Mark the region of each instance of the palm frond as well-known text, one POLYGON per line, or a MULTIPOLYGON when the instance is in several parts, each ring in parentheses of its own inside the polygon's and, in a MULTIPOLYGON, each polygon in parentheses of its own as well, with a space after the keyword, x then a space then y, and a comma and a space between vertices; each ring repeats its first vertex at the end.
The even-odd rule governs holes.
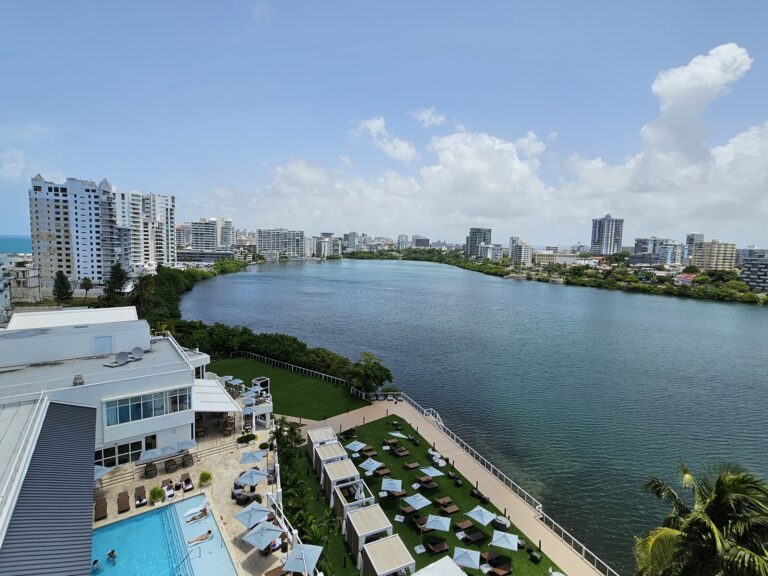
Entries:
POLYGON ((675 565, 675 559, 681 535, 680 531, 669 528, 662 527, 651 530, 643 539, 636 539, 634 550, 638 572, 638 576, 662 576, 669 573, 670 568, 675 565))
POLYGON ((651 476, 644 486, 644 489, 654 495, 659 499, 672 505, 673 510, 673 514, 681 516, 687 514, 690 510, 688 505, 667 482, 660 479, 655 476, 651 476))
POLYGON ((726 551, 723 559, 723 563, 726 574, 734 576, 768 576, 768 552, 764 547, 761 553, 756 552, 744 547, 738 546, 733 546, 726 551))

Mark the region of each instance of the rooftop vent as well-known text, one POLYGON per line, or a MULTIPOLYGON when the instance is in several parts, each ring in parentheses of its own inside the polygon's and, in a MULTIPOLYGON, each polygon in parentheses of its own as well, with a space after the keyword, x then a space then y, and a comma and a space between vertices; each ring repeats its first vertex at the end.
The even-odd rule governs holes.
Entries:
POLYGON ((78 374, 74 376, 72 385, 75 386, 80 386, 84 385, 84 378, 83 376, 78 374))

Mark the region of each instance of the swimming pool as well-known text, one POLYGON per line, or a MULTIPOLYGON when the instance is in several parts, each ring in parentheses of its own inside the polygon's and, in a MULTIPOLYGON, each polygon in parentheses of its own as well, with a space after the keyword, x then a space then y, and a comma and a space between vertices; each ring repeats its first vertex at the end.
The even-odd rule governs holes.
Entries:
POLYGON ((99 560, 102 576, 133 576, 144 575, 191 576, 209 574, 224 576, 235 576, 236 572, 218 527, 212 515, 191 524, 185 524, 185 512, 202 507, 206 502, 205 494, 201 494, 171 505, 167 505, 116 523, 94 530, 92 542, 92 558, 99 560), (189 546, 188 541, 206 532, 211 529, 213 535, 208 541, 189 546), (111 549, 116 549, 117 561, 114 567, 105 557, 111 549))

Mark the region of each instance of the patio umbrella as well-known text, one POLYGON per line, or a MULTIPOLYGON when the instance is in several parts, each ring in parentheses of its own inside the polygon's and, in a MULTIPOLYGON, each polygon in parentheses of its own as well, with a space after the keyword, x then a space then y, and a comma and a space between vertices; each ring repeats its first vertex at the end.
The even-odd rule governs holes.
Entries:
POLYGON ((345 448, 353 452, 358 452, 366 446, 366 444, 362 442, 358 441, 354 441, 345 446, 345 448))
POLYGON ((479 569, 480 563, 480 553, 479 551, 455 547, 453 560, 457 565, 473 569, 479 569))
POLYGON ((285 563, 282 567, 284 572, 297 572, 309 575, 313 574, 316 565, 322 552, 322 547, 318 546, 303 544, 296 545, 288 556, 285 563))
POLYGON ((422 526, 426 528, 446 532, 450 531, 450 527, 451 521, 450 517, 446 517, 429 514, 426 523, 422 526))
POLYGON ((422 495, 418 493, 410 497, 402 499, 417 511, 431 504, 431 501, 422 495))
POLYGON ((397 479, 385 478, 382 481, 382 485, 381 490, 387 492, 397 492, 401 491, 402 487, 402 481, 397 479))
POLYGON ((518 551, 518 536, 514 534, 510 534, 496 530, 494 530, 490 545, 513 551, 518 551))
POLYGON ((466 514, 466 515, 480 523, 481 525, 486 526, 493 521, 496 517, 496 515, 481 506, 477 506, 472 510, 466 514))
POLYGON ((243 415, 251 415, 255 413, 256 411, 255 407, 247 407, 243 409, 243 415))
POLYGON ((249 390, 243 393, 242 396, 244 398, 253 398, 257 396, 259 394, 251 389, 249 389, 249 390))
POLYGON ((360 467, 368 472, 372 472, 382 466, 382 463, 369 458, 358 466, 360 467))
POLYGON ((262 550, 274 540, 280 537, 283 531, 280 527, 268 522, 263 522, 258 524, 251 530, 243 536, 243 540, 260 550, 262 550))
POLYGON ((388 434, 394 437, 405 439, 407 439, 407 436, 400 432, 389 432, 388 434))
POLYGON ((237 478, 237 482, 244 485, 256 486, 260 482, 266 478, 267 478, 268 474, 267 472, 252 469, 247 471, 237 478))
POLYGON ((441 471, 436 468, 430 466, 425 468, 420 468, 421 472, 429 476, 434 478, 439 476, 443 476, 445 475, 441 471))
POLYGON ((234 385, 241 385, 243 384, 243 380, 235 378, 229 381, 229 384, 234 385))
POLYGON ((229 375, 223 375, 225 376, 220 376, 219 378, 224 381, 227 382, 231 381, 234 377, 235 376, 229 375))
POLYGON ((96 465, 94 468, 94 481, 98 481, 105 475, 113 470, 112 468, 96 465))
POLYGON ((240 464, 253 464, 258 463, 262 461, 265 453, 262 451, 253 451, 249 452, 244 452, 241 456, 240 460, 240 464))
POLYGON ((251 504, 234 516, 234 518, 243 524, 249 530, 257 524, 266 520, 272 510, 256 502, 251 503, 251 504))

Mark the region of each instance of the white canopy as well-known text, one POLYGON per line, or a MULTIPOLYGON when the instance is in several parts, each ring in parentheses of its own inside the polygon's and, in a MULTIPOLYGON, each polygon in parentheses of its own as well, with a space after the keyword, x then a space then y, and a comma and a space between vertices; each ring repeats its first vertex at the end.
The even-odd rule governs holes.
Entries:
POLYGON ((231 397, 217 380, 211 380, 195 379, 192 391, 192 407, 195 412, 242 412, 241 408, 231 397))

